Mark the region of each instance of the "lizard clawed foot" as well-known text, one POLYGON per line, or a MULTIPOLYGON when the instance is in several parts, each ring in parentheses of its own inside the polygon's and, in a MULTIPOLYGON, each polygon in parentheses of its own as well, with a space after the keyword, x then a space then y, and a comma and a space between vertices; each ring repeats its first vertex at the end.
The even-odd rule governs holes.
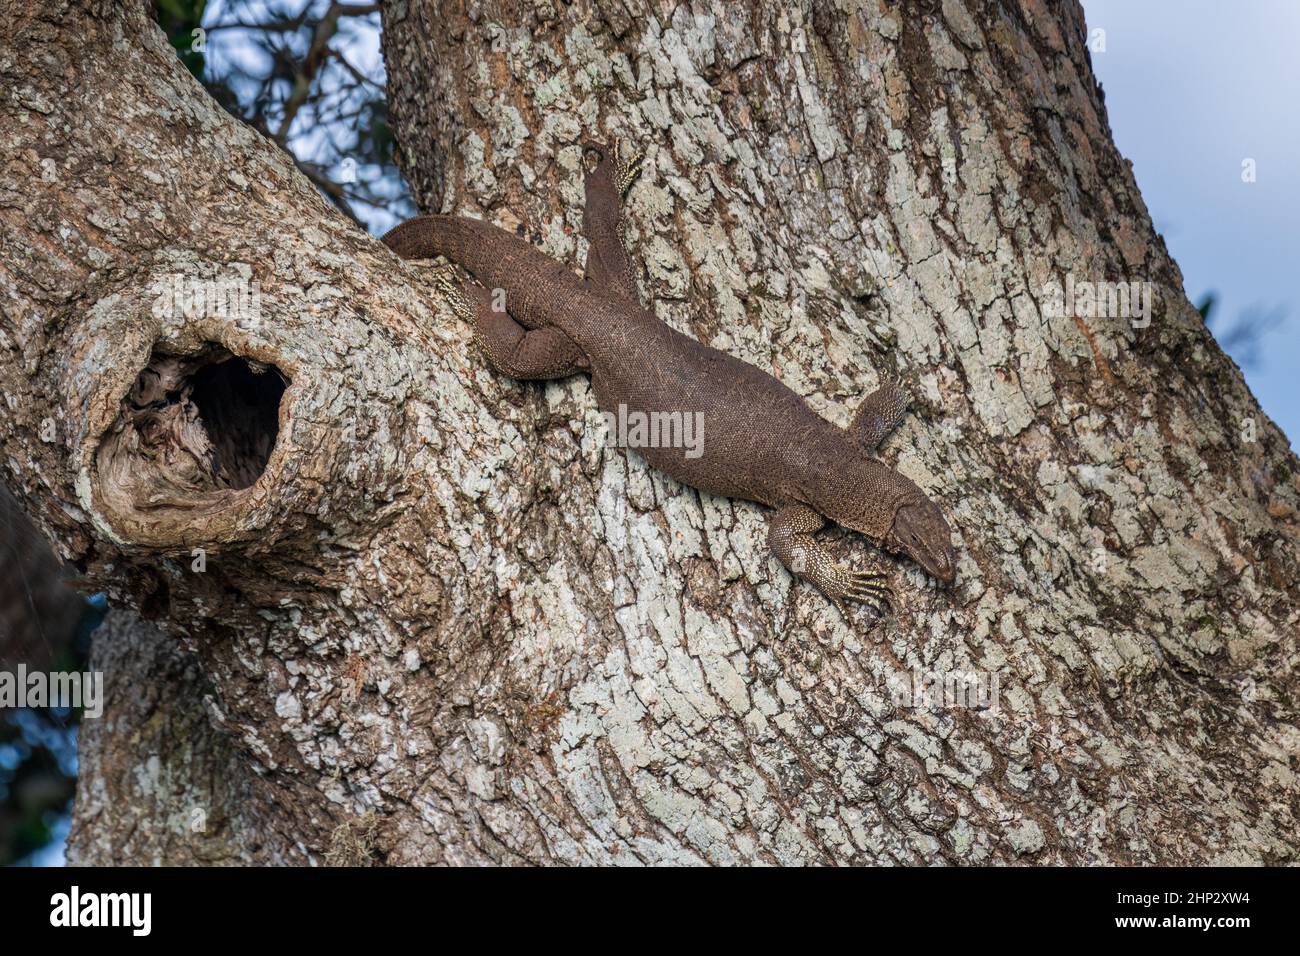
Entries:
POLYGON ((850 600, 868 604, 882 616, 892 604, 892 593, 884 573, 853 571, 838 564, 827 550, 811 536, 825 524, 826 518, 810 507, 797 502, 781 507, 773 517, 769 529, 769 542, 775 555, 795 576, 811 583, 826 597, 833 601, 844 616, 849 617, 843 601, 850 600))
POLYGON ((884 573, 850 571, 837 567, 825 582, 816 582, 823 593, 837 602, 844 611, 843 600, 850 600, 866 604, 881 614, 892 608, 893 595, 884 573))
POLYGON ((613 179, 615 187, 620 197, 624 196, 639 174, 641 170, 645 152, 632 152, 620 141, 616 141, 614 145, 613 167, 613 179))
POLYGON ((434 274, 434 282, 438 289, 443 295, 458 318, 468 322, 473 322, 474 314, 472 306, 459 279, 451 267, 437 269, 434 274))

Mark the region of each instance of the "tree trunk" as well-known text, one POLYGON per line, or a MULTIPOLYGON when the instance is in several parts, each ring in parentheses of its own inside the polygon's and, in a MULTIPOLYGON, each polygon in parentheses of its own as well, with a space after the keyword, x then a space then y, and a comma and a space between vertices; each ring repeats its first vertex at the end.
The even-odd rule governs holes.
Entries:
MULTIPOLYGON (((275 148, 227 117, 187 75, 139 3, 0 4, 3 417, 2 475, 90 584, 164 629, 105 633, 95 654, 115 687, 102 725, 89 731, 72 844, 78 862, 240 860, 418 863, 1178 863, 1295 861, 1297 854, 1296 630, 1300 611, 1296 459, 1199 320, 1109 133, 1077 3, 948 1, 899 4, 599 2, 471 5, 405 0, 384 8, 391 111, 421 206, 488 218, 580 267, 581 139, 622 140, 647 150, 646 170, 629 195, 628 234, 646 298, 668 323, 773 372, 838 424, 883 377, 900 374, 914 395, 913 413, 882 454, 945 506, 959 542, 958 585, 938 590, 912 565, 885 559, 898 598, 893 616, 838 610, 770 557, 761 507, 696 493, 650 470, 636 454, 604 448, 587 379, 528 385, 494 375, 420 267, 402 263, 331 210, 275 148), (1051 283, 1151 282, 1150 322, 1051 304, 1051 283), (211 306, 217 280, 259 287, 224 311, 211 306), (996 695, 958 706, 963 676, 996 695), (208 294, 207 306, 175 301, 177 287, 208 294)), ((874 559, 862 539, 830 535, 855 566, 874 559)))

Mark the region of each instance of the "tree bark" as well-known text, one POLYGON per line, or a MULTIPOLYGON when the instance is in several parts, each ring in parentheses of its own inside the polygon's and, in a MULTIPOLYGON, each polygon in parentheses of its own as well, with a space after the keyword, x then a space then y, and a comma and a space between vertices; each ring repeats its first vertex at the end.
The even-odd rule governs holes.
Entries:
MULTIPOLYGON (((893 616, 837 609, 787 574, 767 552, 763 509, 686 489, 599 440, 599 418, 585 377, 539 386, 496 377, 419 267, 401 263, 327 207, 275 148, 224 115, 181 68, 140 4, 0 4, 0 73, 4 77, 0 230, 3 479, 90 583, 165 631, 97 654, 121 694, 84 744, 93 787, 81 789, 72 841, 77 860, 449 863, 1281 863, 1297 859, 1296 633, 1300 612, 1297 460, 1204 327, 1111 139, 1077 3, 947 1, 898 4, 613 2, 460 4, 406 0, 383 10, 391 111, 420 206, 488 218, 580 267, 581 140, 620 139, 647 150, 646 170, 628 198, 628 231, 644 292, 664 321, 773 372, 828 418, 846 425, 860 395, 897 373, 914 393, 914 412, 882 454, 944 504, 959 540, 958 586, 939 591, 912 565, 885 559, 899 599, 893 616), (1108 316, 1052 317, 1045 289, 1066 279, 1152 283, 1150 325, 1108 316), (160 301, 177 282, 256 281, 261 302, 221 316, 160 301), (970 673, 998 691, 994 706, 936 706, 911 691, 970 673), (151 711, 172 723, 149 736, 130 732, 151 711), (137 778, 153 801, 124 812, 137 778), (219 827, 179 827, 198 808, 219 827)), ((874 560, 864 541, 831 536, 855 565, 874 560)))
POLYGON ((197 658, 183 650, 174 639, 129 611, 112 611, 97 631, 89 668, 105 674, 105 715, 100 719, 83 719, 78 745, 79 765, 73 830, 68 839, 67 860, 76 865, 208 865, 301 863, 308 857, 296 843, 293 815, 277 805, 274 782, 260 776, 231 736, 214 727, 208 712, 213 694, 197 658))

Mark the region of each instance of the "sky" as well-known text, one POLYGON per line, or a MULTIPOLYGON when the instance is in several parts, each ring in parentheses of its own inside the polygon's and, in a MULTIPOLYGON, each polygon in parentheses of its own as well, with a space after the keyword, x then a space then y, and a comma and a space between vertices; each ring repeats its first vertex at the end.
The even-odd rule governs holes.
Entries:
POLYGON ((1264 410, 1295 444, 1300 437, 1300 176, 1300 7, 1298 0, 1243 0, 1230 4, 1200 0, 1083 0, 1089 31, 1104 30, 1105 49, 1091 52, 1094 70, 1103 87, 1111 128, 1121 153, 1132 162, 1138 184, 1154 222, 1183 273, 1186 293, 1195 304, 1210 290, 1218 295, 1216 330, 1220 337, 1247 314, 1282 316, 1259 340, 1256 364, 1248 365, 1249 349, 1229 347, 1264 410), (1254 160, 1255 182, 1243 182, 1243 161, 1254 160))

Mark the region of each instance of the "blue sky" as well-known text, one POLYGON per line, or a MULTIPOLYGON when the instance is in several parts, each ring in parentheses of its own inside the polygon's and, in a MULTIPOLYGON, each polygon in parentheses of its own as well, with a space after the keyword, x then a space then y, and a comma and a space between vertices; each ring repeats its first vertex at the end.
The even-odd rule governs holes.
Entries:
MULTIPOLYGON (((1257 366, 1244 368, 1248 383, 1267 414, 1296 442, 1300 433, 1300 226, 1300 3, 1295 0, 1242 0, 1231 5, 1194 0, 1083 0, 1089 30, 1105 30, 1105 50, 1092 52, 1093 67, 1103 87, 1112 130, 1121 153, 1133 162, 1136 178, 1153 219, 1183 273, 1185 289, 1194 303, 1211 290, 1218 294, 1216 330, 1221 335, 1248 312, 1285 312, 1285 317, 1261 339, 1257 366), (1254 159, 1256 182, 1242 182, 1242 161, 1254 159)), ((1250 357, 1238 349, 1231 349, 1238 361, 1250 357)))

